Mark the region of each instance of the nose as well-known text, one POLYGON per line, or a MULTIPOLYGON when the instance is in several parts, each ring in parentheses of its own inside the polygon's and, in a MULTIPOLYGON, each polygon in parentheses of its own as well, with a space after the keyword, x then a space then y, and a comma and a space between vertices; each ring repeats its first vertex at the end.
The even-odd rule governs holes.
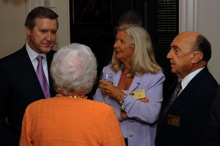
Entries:
POLYGON ((52 40, 52 36, 51 32, 48 32, 47 34, 47 38, 46 36, 47 41, 51 41, 52 40))
POLYGON ((172 54, 171 50, 172 52, 172 48, 168 53, 166 57, 167 59, 171 59, 172 58, 172 54))
POLYGON ((117 45, 117 42, 116 40, 113 46, 113 48, 115 48, 119 45, 117 45))

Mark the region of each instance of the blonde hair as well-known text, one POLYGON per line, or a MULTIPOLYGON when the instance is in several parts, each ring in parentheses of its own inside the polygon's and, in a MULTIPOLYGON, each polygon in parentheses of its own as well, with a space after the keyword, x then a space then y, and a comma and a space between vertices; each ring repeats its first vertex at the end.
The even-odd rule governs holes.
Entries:
MULTIPOLYGON (((150 36, 146 30, 140 26, 138 26, 134 24, 125 24, 123 25, 118 27, 118 33, 119 31, 123 31, 129 36, 130 44, 131 42, 131 47, 134 48, 134 52, 131 63, 131 69, 130 73, 133 75, 138 75, 136 76, 142 75, 145 73, 150 73, 155 74, 162 70, 155 60, 154 56, 153 49, 150 36)), ((115 58, 115 51, 113 52, 111 68, 114 72, 117 72, 123 68, 123 66, 122 62, 121 62, 115 58)))

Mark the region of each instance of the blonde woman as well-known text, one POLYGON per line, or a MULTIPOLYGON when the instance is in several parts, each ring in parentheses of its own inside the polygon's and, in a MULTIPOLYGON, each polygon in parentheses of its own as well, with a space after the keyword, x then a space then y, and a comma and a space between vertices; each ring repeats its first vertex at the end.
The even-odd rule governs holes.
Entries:
POLYGON ((127 145, 132 146, 138 145, 139 146, 153 146, 155 138, 156 132, 156 124, 161 106, 162 100, 162 89, 165 78, 163 74, 159 65, 155 62, 152 46, 151 40, 149 35, 145 29, 139 26, 135 25, 123 25, 119 26, 114 46, 114 51, 111 64, 103 68, 103 75, 108 75, 112 74, 112 83, 104 81, 104 77, 100 80, 100 84, 93 99, 108 104, 114 108, 120 122, 120 126, 127 145))

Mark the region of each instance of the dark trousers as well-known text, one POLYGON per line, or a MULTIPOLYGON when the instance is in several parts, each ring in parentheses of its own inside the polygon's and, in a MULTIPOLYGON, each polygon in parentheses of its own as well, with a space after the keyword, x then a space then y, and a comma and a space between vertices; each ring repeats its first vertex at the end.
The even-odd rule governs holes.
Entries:
POLYGON ((125 138, 124 137, 126 146, 128 146, 128 140, 129 139, 125 138))

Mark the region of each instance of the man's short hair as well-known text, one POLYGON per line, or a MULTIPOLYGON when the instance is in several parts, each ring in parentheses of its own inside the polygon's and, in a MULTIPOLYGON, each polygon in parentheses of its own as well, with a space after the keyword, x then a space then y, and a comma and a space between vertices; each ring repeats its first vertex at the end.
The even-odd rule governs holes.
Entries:
MULTIPOLYGON (((55 13, 55 12, 48 8, 40 6, 41 7, 37 7, 32 10, 28 15, 25 22, 25 26, 26 26, 31 30, 35 27, 36 23, 35 22, 36 18, 48 18, 54 20, 52 19, 56 19, 58 18, 58 14, 55 13)), ((58 27, 58 20, 57 22, 57 29, 58 27)))
POLYGON ((125 12, 120 16, 119 21, 119 25, 124 24, 135 24, 139 26, 142 26, 142 21, 139 15, 133 11, 127 11, 125 12))
POLYGON ((212 52, 211 49, 211 45, 209 41, 204 36, 200 35, 198 35, 196 42, 196 49, 202 52, 203 52, 203 56, 202 60, 206 62, 208 62, 210 60, 212 52))

